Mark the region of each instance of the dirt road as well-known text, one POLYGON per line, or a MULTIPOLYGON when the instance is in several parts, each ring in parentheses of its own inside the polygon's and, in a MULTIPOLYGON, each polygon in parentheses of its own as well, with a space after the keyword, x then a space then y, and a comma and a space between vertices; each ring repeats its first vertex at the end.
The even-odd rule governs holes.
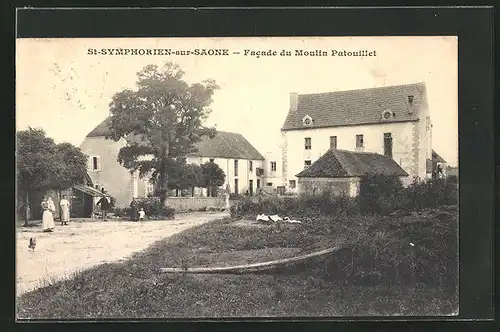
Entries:
POLYGON ((156 241, 209 221, 228 216, 224 211, 217 213, 194 213, 177 216, 175 220, 164 221, 131 222, 123 221, 109 221, 105 222, 95 221, 75 221, 66 226, 59 226, 56 222, 56 227, 53 233, 43 233, 41 227, 20 227, 16 234, 16 291, 18 295, 42 286, 48 281, 70 277, 75 272, 104 263, 125 259, 134 253, 143 250, 156 241), (34 253, 28 248, 29 238, 36 236, 37 245, 34 253))

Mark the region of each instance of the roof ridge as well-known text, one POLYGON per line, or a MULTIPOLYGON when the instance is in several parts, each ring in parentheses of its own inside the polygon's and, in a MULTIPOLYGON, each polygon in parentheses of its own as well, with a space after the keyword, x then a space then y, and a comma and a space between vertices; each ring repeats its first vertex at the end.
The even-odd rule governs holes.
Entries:
POLYGON ((314 96, 331 94, 338 93, 352 92, 372 90, 381 90, 391 88, 402 87, 417 86, 421 86, 425 87, 426 83, 424 81, 420 81, 420 82, 411 83, 407 84, 389 85, 386 86, 370 87, 354 89, 340 90, 325 92, 316 93, 312 93, 298 94, 299 98, 301 96, 314 96))
POLYGON ((381 155, 375 152, 356 151, 347 150, 343 149, 337 149, 337 151, 345 152, 355 154, 366 154, 377 155, 381 155))

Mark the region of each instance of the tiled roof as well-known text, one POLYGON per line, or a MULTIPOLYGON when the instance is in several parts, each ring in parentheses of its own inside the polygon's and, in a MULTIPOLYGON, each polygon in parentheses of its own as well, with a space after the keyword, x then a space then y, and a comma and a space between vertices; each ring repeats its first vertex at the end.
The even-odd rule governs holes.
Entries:
POLYGON ((433 150, 432 151, 432 158, 433 162, 442 163, 446 163, 446 161, 438 154, 433 150))
MULTIPOLYGON (((260 160, 264 160, 264 158, 242 134, 222 131, 217 131, 215 137, 211 138, 206 136, 195 146, 198 148, 198 152, 191 155, 203 157, 239 159, 260 160)), ((100 137, 105 136, 109 129, 110 118, 107 118, 90 132, 86 137, 100 137)), ((133 137, 132 141, 138 141, 138 137, 133 137)))
POLYGON ((198 152, 193 154, 197 156, 219 158, 239 159, 258 160, 263 160, 265 159, 252 145, 244 136, 238 133, 227 132, 221 131, 217 131, 217 133, 212 139, 206 136, 197 144, 198 152))
POLYGON ((109 116, 91 131, 88 133, 86 137, 101 137, 106 135, 109 131, 109 126, 111 122, 111 118, 109 116))
POLYGON ((418 119, 420 106, 427 103, 425 95, 425 82, 413 84, 344 91, 340 91, 324 93, 298 95, 297 110, 290 110, 281 130, 298 129, 320 127, 328 127, 378 123, 382 122, 382 113, 387 110, 394 112, 394 117, 383 122, 390 122, 413 121, 418 119), (307 114, 312 118, 312 124, 308 126, 303 125, 302 120, 307 114), (413 96, 413 102, 409 105, 408 96, 413 96))
POLYGON ((365 175, 370 175, 378 174, 387 175, 408 176, 408 173, 403 170, 392 158, 382 155, 374 153, 356 152, 342 150, 330 149, 309 167, 296 175, 298 177, 321 177, 330 178, 359 177, 365 175))

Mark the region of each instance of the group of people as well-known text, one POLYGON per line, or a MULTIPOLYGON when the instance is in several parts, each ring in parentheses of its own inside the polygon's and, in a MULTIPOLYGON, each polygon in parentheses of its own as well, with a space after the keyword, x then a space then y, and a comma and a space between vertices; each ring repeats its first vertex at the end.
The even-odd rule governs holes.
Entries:
MULTIPOLYGON (((55 226, 54 215, 56 211, 55 205, 51 197, 47 195, 45 195, 41 204, 43 212, 42 217, 42 227, 44 232, 52 232, 55 226)), ((70 204, 68 199, 66 195, 63 196, 59 203, 61 212, 60 216, 61 226, 68 224, 70 217, 70 204)))
MULTIPOLYGON (((44 232, 51 232, 55 229, 54 213, 57 211, 53 199, 49 195, 45 195, 41 204, 43 212, 42 217, 42 227, 44 232)), ((66 195, 63 195, 59 203, 60 209, 60 216, 61 226, 68 225, 70 218, 70 203, 66 195)), ((102 213, 102 220, 107 222, 107 212, 111 205, 111 203, 108 197, 106 197, 104 190, 102 196, 96 204, 100 209, 102 213)), ((138 209, 138 205, 134 198, 131 207, 132 221, 138 221, 145 220, 146 216, 145 212, 143 208, 138 209)))

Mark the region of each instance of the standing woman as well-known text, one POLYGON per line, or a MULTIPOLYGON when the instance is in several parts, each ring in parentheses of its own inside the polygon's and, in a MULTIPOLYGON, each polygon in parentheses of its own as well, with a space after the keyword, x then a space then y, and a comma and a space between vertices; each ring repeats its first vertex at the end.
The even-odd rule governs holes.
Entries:
POLYGON ((70 217, 70 204, 68 200, 66 195, 63 195, 63 197, 60 201, 61 215, 61 225, 68 225, 68 224, 70 217))
POLYGON ((51 198, 46 195, 45 195, 41 205, 43 210, 42 221, 43 232, 52 232, 55 226, 54 222, 53 213, 55 210, 55 206, 51 198))

